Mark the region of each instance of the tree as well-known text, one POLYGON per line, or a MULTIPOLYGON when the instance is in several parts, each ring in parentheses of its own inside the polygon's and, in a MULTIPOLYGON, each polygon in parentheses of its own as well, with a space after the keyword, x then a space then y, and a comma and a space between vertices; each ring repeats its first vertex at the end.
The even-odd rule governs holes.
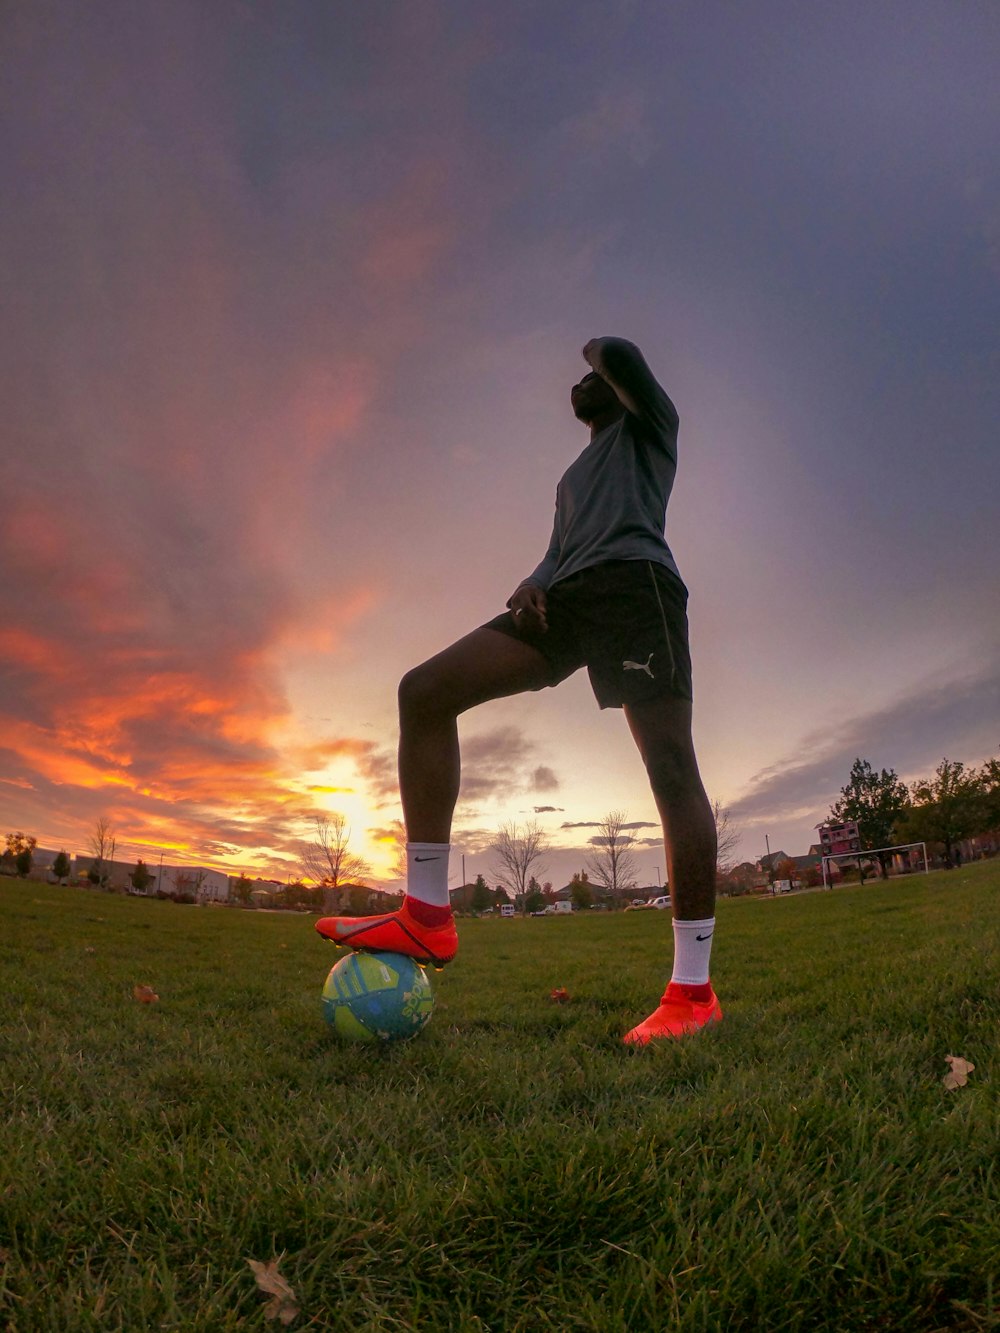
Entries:
POLYGON ((135 893, 144 894, 153 880, 153 876, 144 862, 141 858, 139 858, 134 871, 130 875, 130 879, 135 893))
POLYGON ((474 912, 481 912, 493 906, 493 897, 482 874, 478 874, 474 883, 471 898, 471 907, 474 912))
POLYGON ((525 903, 525 912, 530 913, 542 911, 546 905, 545 900, 540 888, 535 880, 532 880, 528 888, 525 903))
POLYGON ((911 841, 937 842, 944 845, 946 866, 953 865, 953 852, 957 843, 979 831, 984 817, 984 790, 981 775, 975 770, 966 771, 964 763, 943 758, 932 778, 918 780, 911 786, 912 804, 901 823, 902 835, 911 841))
POLYGON ((193 872, 186 870, 177 870, 174 875, 174 891, 170 896, 179 902, 196 902, 205 876, 203 871, 193 872))
POLYGON ((589 909, 593 902, 593 894, 586 872, 575 872, 571 880, 570 887, 572 904, 579 910, 589 909))
MULTIPOLYGON (((910 805, 910 795, 906 786, 891 769, 876 773, 868 761, 858 757, 853 763, 848 784, 841 789, 841 797, 830 809, 831 818, 838 821, 857 821, 862 849, 882 849, 893 843, 896 836, 896 827, 910 805)), ((889 852, 879 851, 877 857, 882 878, 888 879, 889 852)))
POLYGON ((285 906, 292 909, 313 908, 317 906, 317 901, 322 891, 313 886, 308 886, 298 880, 285 885, 282 896, 285 906))
POLYGON ((797 868, 794 862, 791 858, 786 857, 776 866, 776 875, 779 880, 787 881, 791 887, 794 885, 798 875, 797 868))
POLYGON ((543 864, 542 859, 548 847, 547 837, 536 821, 529 821, 521 828, 516 821, 505 821, 500 827, 496 836, 489 845, 497 863, 497 875, 513 893, 515 902, 520 901, 523 915, 527 913, 528 881, 535 867, 541 870, 543 864))
POLYGON ((712 804, 713 816, 716 824, 717 844, 716 862, 718 875, 727 875, 733 867, 737 849, 742 839, 742 829, 733 822, 730 810, 722 806, 716 799, 712 804))
POLYGON ((34 851, 37 845, 37 839, 17 831, 5 835, 5 849, 1 859, 8 874, 13 870, 20 878, 26 878, 30 873, 34 851))
POLYGON ((402 820, 393 820, 390 829, 391 844, 393 857, 390 878, 394 881, 402 881, 404 887, 408 876, 407 837, 405 826, 402 820))
POLYGON ((357 916, 366 915, 371 909, 371 891, 368 886, 353 883, 347 887, 347 910, 350 915, 357 916))
POLYGON ((976 831, 982 833, 1000 831, 1000 758, 995 757, 988 760, 979 772, 982 806, 982 826, 976 831))
POLYGON ((233 881, 231 887, 231 894, 234 899, 241 904, 246 905, 251 901, 250 897, 253 885, 251 879, 244 873, 233 881))
POLYGON ((61 850, 57 855, 54 861, 51 869, 53 874, 59 883, 65 882, 71 872, 71 864, 69 856, 65 850, 61 850))
POLYGON ((106 816, 101 816, 96 820, 89 842, 93 858, 93 863, 87 877, 93 883, 106 886, 110 878, 116 845, 116 833, 106 816))
POLYGON ((627 811, 610 811, 599 824, 599 833, 591 839, 591 843, 598 850, 586 860, 587 869, 594 881, 605 889, 616 902, 621 899, 636 885, 636 859, 631 850, 636 838, 629 830, 627 811))
POLYGON ((344 895, 349 886, 370 876, 371 870, 368 861, 349 850, 350 830, 343 815, 335 812, 330 816, 314 816, 313 821, 317 838, 303 846, 301 862, 305 877, 312 879, 323 888, 331 891, 334 910, 341 910, 344 895))

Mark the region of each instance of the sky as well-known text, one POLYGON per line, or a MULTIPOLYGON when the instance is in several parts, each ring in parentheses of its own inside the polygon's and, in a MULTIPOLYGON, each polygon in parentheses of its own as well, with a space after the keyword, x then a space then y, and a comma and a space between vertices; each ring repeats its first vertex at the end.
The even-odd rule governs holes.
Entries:
MULTIPOLYGON (((976 765, 1000 749, 1000 440, 1000 179, 996 151, 1000 17, 993 3, 883 5, 562 0, 372 0, 364 5, 306 0, 98 0, 86 6, 40 0, 0 15, 0 236, 2 443, 0 447, 0 831, 24 829, 46 847, 85 852, 98 817, 117 829, 119 853, 294 878, 315 816, 341 813, 379 883, 392 878, 397 682, 405 671, 494 615, 547 548, 556 482, 589 438, 568 408, 585 341, 610 334, 635 340, 680 411, 679 468, 666 534, 690 593, 696 744, 705 787, 741 831, 740 856, 806 852, 858 755, 912 782, 947 757, 976 765)), ((493 703, 462 717, 463 787, 453 832, 452 883, 495 871, 487 846, 502 821, 537 819, 552 843, 540 876, 561 884, 585 864, 599 820, 618 809, 635 825, 640 879, 663 881, 662 841, 646 779, 620 711, 598 711, 582 672, 556 689, 493 703)))

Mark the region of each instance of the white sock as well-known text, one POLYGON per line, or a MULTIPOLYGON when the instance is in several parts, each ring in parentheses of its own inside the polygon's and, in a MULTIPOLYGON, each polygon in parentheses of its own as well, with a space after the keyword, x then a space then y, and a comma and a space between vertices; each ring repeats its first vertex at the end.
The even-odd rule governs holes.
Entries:
POLYGON ((709 981, 709 966, 715 923, 714 918, 692 921, 673 919, 674 943, 674 959, 671 980, 685 985, 703 985, 709 981))
POLYGON ((450 907, 448 880, 448 861, 451 844, 407 843, 407 895, 433 906, 450 907))

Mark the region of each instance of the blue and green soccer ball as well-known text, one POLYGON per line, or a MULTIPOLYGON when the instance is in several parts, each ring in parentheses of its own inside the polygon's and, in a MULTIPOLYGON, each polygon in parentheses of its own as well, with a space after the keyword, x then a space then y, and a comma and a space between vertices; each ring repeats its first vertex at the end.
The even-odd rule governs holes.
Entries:
POLYGON ((368 953, 354 952, 340 959, 330 971, 323 989, 322 998, 325 1018, 339 1037, 356 1042, 383 1042, 411 1038, 421 1031, 431 1017, 434 1000, 429 980, 423 967, 407 956, 390 952, 368 953))

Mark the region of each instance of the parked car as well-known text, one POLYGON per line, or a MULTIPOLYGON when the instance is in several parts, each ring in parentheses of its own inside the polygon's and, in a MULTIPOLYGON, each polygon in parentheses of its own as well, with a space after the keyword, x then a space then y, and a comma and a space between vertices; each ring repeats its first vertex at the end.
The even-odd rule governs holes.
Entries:
POLYGON ((635 899, 625 909, 626 911, 635 910, 664 909, 669 909, 671 905, 671 900, 669 895, 664 895, 648 900, 635 899))

